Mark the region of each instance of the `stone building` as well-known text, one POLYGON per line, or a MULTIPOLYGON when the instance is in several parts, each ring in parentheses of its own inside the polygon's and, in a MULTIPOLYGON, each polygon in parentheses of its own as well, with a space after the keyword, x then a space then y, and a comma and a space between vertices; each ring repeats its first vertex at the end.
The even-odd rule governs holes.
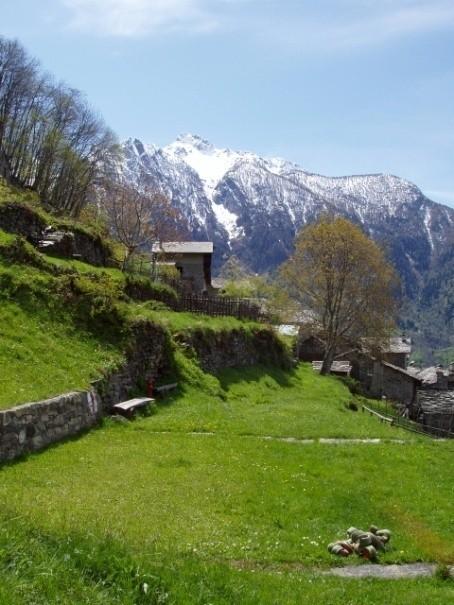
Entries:
POLYGON ((213 250, 213 242, 163 242, 161 243, 155 243, 152 248, 153 257, 155 262, 163 262, 167 263, 171 262, 179 272, 184 284, 189 292, 196 293, 210 293, 212 290, 211 273, 211 269, 213 250))
POLYGON ((418 391, 416 401, 411 411, 413 418, 422 424, 428 431, 441 436, 448 436, 449 433, 454 434, 454 391, 450 390, 442 391, 435 389, 426 389, 418 391))
POLYGON ((390 337, 389 340, 382 348, 382 358, 387 362, 395 366, 405 369, 407 368, 411 351, 411 339, 404 336, 390 337))

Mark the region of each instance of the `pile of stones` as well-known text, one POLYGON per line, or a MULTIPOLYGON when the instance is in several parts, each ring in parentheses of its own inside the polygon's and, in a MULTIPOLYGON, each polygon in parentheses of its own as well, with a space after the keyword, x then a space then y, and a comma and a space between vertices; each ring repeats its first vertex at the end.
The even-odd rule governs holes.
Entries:
POLYGON ((379 551, 385 551, 385 545, 389 543, 391 536, 391 532, 387 529, 379 529, 373 525, 369 527, 369 531, 364 531, 351 526, 347 531, 347 539, 334 542, 328 545, 328 551, 332 554, 340 556, 347 557, 354 553, 363 558, 370 560, 376 560, 379 551))

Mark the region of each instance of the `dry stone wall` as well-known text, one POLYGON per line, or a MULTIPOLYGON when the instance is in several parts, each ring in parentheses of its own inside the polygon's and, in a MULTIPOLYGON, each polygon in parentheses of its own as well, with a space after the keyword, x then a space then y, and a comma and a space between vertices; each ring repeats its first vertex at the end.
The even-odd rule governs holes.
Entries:
POLYGON ((51 444, 76 435, 96 425, 103 416, 109 413, 112 405, 130 397, 132 391, 140 384, 145 388, 147 381, 154 379, 164 361, 168 350, 166 332, 159 326, 145 322, 138 322, 132 329, 131 339, 125 355, 125 362, 118 368, 109 373, 106 377, 93 383, 90 391, 69 393, 43 401, 26 404, 0 412, 0 461, 11 460, 27 453, 39 450, 51 444))
POLYGON ((10 233, 22 236, 34 243, 38 241, 46 225, 45 221, 32 209, 26 205, 10 202, 12 203, 5 203, 0 205, 0 229, 10 233))
POLYGON ((250 366, 257 364, 269 364, 284 367, 290 367, 291 363, 290 356, 282 343, 272 331, 264 328, 251 332, 240 329, 221 332, 211 332, 207 333, 202 330, 193 330, 188 333, 182 333, 178 338, 181 344, 191 347, 195 351, 201 367, 206 372, 215 373, 225 368, 250 366))
POLYGON ((73 392, 39 402, 31 403, 16 407, 0 412, 0 461, 11 460, 21 455, 41 449, 50 444, 79 433, 94 426, 101 417, 102 410, 100 398, 94 390, 87 392, 73 392))
POLYGON ((146 322, 139 322, 131 328, 132 335, 126 353, 126 361, 118 368, 111 372, 104 378, 93 383, 93 387, 99 394, 104 412, 108 413, 114 404, 131 397, 135 389, 139 388, 146 392, 148 382, 153 382, 159 373, 162 366, 166 364, 169 351, 168 337, 166 332, 161 326, 146 322))

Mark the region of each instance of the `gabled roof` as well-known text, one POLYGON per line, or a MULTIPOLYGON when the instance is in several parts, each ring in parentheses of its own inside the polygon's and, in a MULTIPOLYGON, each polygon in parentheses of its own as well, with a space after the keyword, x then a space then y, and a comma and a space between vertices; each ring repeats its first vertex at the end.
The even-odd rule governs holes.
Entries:
MULTIPOLYGON (((347 361, 333 361, 331 367, 331 372, 336 373, 341 373, 349 375, 352 368, 351 364, 347 361)), ((323 363, 322 361, 312 361, 312 367, 314 371, 321 371, 323 363)))
POLYGON ((213 253, 213 242, 194 242, 170 242, 154 243, 152 247, 152 252, 155 253, 182 254, 206 254, 213 253))
POLYGON ((390 363, 389 362, 381 361, 382 365, 387 367, 410 378, 411 378, 416 382, 421 382, 421 379, 413 373, 400 367, 390 363))

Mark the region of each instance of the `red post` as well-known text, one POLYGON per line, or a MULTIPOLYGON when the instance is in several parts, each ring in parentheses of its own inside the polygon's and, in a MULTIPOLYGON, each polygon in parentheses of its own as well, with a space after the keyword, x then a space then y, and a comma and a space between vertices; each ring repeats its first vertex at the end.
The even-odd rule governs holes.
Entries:
POLYGON ((146 386, 147 396, 149 397, 153 397, 154 387, 154 380, 151 378, 149 378, 146 382, 146 386))

